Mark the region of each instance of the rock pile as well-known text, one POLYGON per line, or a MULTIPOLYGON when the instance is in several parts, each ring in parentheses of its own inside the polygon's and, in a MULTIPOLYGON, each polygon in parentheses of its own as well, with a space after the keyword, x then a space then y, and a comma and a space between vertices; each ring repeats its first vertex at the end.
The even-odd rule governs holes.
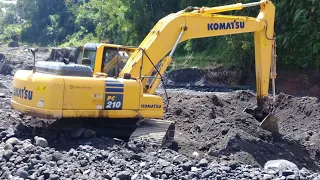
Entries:
POLYGON ((97 138, 89 140, 73 142, 61 149, 56 149, 52 147, 48 147, 45 139, 39 137, 21 140, 15 137, 11 137, 0 144, 0 175, 1 179, 14 179, 18 178, 27 179, 116 179, 124 180, 135 179, 266 179, 307 179, 320 178, 319 174, 315 174, 304 168, 299 170, 294 164, 284 161, 267 163, 265 169, 260 168, 235 162, 232 164, 226 165, 205 159, 195 159, 189 158, 169 149, 157 149, 147 148, 145 144, 141 143, 126 145, 125 142, 107 138, 97 138))

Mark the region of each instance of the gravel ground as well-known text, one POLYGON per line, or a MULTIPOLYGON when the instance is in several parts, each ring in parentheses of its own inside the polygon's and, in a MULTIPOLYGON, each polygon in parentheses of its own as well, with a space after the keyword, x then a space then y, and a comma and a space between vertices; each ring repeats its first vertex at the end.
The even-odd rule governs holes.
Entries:
POLYGON ((276 163, 270 162, 273 166, 268 166, 264 169, 249 165, 241 164, 237 162, 230 164, 222 164, 215 161, 211 161, 204 158, 200 159, 189 158, 174 151, 169 149, 153 149, 142 143, 128 145, 124 142, 106 138, 96 138, 88 140, 83 140, 71 142, 62 149, 57 149, 48 145, 45 139, 36 136, 34 139, 28 139, 20 140, 13 136, 0 144, 0 175, 2 179, 85 179, 123 179, 274 179, 278 177, 280 179, 313 179, 320 175, 311 172, 305 168, 299 169, 293 164, 289 162, 281 162, 287 166, 273 168, 276 163))

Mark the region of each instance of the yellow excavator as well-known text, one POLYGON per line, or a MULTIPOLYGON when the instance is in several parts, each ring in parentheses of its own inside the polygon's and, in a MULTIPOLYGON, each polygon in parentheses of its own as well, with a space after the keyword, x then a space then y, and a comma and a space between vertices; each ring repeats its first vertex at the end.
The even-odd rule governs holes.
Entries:
POLYGON ((111 45, 93 45, 85 49, 82 65, 63 62, 51 62, 41 61, 35 62, 34 70, 20 70, 15 73, 13 81, 14 89, 11 104, 14 109, 24 114, 45 119, 58 119, 62 121, 70 118, 76 120, 81 118, 90 119, 100 119, 101 123, 110 122, 110 125, 135 125, 134 129, 130 136, 129 140, 144 140, 164 146, 170 145, 174 137, 175 127, 175 122, 162 120, 165 111, 163 100, 160 96, 154 95, 165 71, 172 60, 173 55, 179 43, 189 39, 254 32, 257 103, 257 108, 244 110, 261 122, 260 127, 273 133, 278 133, 277 119, 274 115, 275 95, 275 80, 276 76, 275 67, 275 42, 274 33, 275 7, 270 0, 263 0, 258 2, 244 4, 240 3, 215 7, 190 7, 179 12, 170 14, 159 21, 153 28, 138 47, 111 45), (257 17, 223 15, 219 13, 246 8, 253 6, 260 6, 260 11, 257 17), (127 62, 119 69, 119 73, 115 72, 111 76, 104 69, 104 64, 113 59, 127 62), (273 101, 269 101, 268 94, 270 77, 272 79, 273 101), (124 61, 120 51, 130 53, 124 61))

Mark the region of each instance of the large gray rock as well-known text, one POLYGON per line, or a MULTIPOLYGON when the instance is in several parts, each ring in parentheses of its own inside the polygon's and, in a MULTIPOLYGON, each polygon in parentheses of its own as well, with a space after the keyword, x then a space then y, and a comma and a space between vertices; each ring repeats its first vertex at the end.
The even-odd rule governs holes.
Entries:
POLYGON ((18 41, 10 41, 12 42, 8 43, 8 47, 19 47, 19 45, 18 41))
POLYGON ((48 146, 48 144, 47 140, 41 137, 36 136, 34 137, 35 143, 36 146, 40 146, 44 148, 48 146))
POLYGON ((3 59, 5 59, 5 55, 1 53, 0 54, 0 61, 3 59))
POLYGON ((84 131, 82 135, 83 137, 83 138, 87 139, 96 137, 96 135, 95 131, 91 130, 92 129, 88 129, 84 131))
POLYGON ((20 140, 15 137, 11 137, 13 138, 9 138, 6 142, 8 144, 10 144, 14 146, 14 145, 19 144, 20 144, 20 140))
POLYGON ((49 61, 62 61, 63 58, 65 58, 69 60, 69 62, 78 63, 78 60, 81 56, 82 51, 82 47, 69 47, 65 48, 53 48, 51 51, 50 57, 46 60, 49 61))
POLYGON ((264 166, 264 169, 266 170, 283 171, 288 170, 297 171, 295 172, 299 171, 299 169, 295 163, 294 165, 294 163, 287 160, 281 159, 277 160, 271 160, 267 162, 264 166))
POLYGON ((70 137, 74 139, 80 138, 83 133, 86 129, 84 128, 76 128, 78 129, 74 129, 74 130, 70 132, 70 137))
POLYGON ((117 175, 117 178, 121 180, 130 180, 131 178, 130 172, 128 171, 121 171, 123 172, 119 172, 117 175))
POLYGON ((6 75, 10 75, 13 70, 13 69, 10 65, 10 64, 6 62, 8 61, 3 61, 5 62, 0 62, 0 74, 6 75))

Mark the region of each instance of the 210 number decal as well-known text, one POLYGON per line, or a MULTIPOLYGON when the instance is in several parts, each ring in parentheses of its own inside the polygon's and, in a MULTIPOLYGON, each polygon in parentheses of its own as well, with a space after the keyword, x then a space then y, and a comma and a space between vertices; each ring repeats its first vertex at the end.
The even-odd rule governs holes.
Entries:
POLYGON ((107 110, 120 110, 122 109, 123 101, 123 94, 106 94, 105 99, 105 105, 104 109, 107 110))
POLYGON ((122 104, 120 101, 116 102, 114 102, 108 101, 107 104, 106 108, 109 109, 111 109, 120 108, 122 104))

